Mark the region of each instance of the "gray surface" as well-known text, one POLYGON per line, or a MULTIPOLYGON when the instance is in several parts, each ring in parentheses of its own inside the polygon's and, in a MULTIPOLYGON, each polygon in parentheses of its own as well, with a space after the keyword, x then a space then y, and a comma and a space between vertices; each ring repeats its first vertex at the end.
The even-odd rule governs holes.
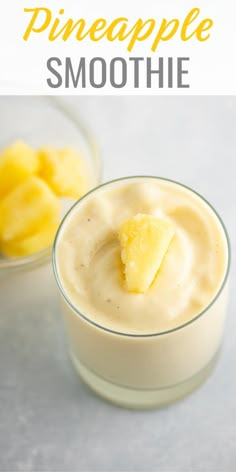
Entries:
MULTIPOLYGON (((87 389, 76 376, 67 358, 63 327, 55 297, 49 282, 41 300, 32 296, 27 303, 19 297, 14 303, 12 285, 6 280, 1 302, 0 337, 0 471, 66 472, 85 471, 227 472, 236 470, 236 386, 235 365, 236 357, 235 276, 235 250, 233 260, 229 315, 227 321, 224 347, 218 366, 207 383, 191 396, 180 402, 162 410, 142 412, 122 410, 104 402, 87 389)), ((236 220, 235 215, 236 193, 236 98, 137 98, 70 98, 72 105, 79 108, 99 138, 105 166, 104 178, 135 174, 155 174, 179 180, 193 187, 208 198, 222 215, 229 230, 234 250, 236 245, 236 220)))

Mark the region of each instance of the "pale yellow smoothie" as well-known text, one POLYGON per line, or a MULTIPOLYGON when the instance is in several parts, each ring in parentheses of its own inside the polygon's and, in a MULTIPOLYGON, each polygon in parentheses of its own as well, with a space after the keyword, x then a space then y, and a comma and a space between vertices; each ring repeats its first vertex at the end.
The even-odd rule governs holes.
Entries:
POLYGON ((67 215, 60 228, 56 239, 54 257, 54 267, 59 287, 63 296, 64 313, 69 336, 72 359, 85 381, 101 394, 111 400, 129 406, 151 406, 166 403, 183 395, 194 388, 207 376, 220 345, 223 331, 227 294, 227 278, 229 263, 229 249, 227 236, 221 221, 213 209, 200 196, 180 184, 159 178, 139 177, 118 180, 104 185, 82 198, 67 215), (175 234, 153 283, 144 294, 129 292, 126 287, 118 235, 121 224, 138 214, 152 215, 170 222, 174 229, 175 234))

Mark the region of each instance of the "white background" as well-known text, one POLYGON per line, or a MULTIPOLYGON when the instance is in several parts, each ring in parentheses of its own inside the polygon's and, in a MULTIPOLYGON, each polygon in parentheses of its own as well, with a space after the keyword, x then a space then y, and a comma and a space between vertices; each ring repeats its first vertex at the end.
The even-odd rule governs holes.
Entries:
POLYGON ((149 0, 143 1, 121 0, 117 2, 105 0, 41 0, 7 0, 2 7, 0 18, 0 93, 66 94, 156 94, 204 94, 209 95, 222 94, 227 95, 236 94, 236 68, 235 51, 236 35, 235 30, 236 6, 234 0, 198 0, 194 2, 190 0, 179 1, 173 0, 149 0), (56 16, 60 8, 65 8, 64 18, 71 17, 75 19, 85 18, 89 24, 97 18, 104 17, 111 20, 119 16, 127 16, 132 26, 139 17, 146 19, 152 17, 156 19, 158 25, 165 16, 168 20, 175 17, 184 19, 192 7, 201 7, 201 18, 210 17, 215 21, 211 34, 211 40, 201 43, 194 39, 184 43, 179 40, 177 36, 170 41, 161 44, 156 53, 149 53, 150 41, 142 42, 136 45, 131 55, 172 57, 185 56, 190 57, 190 89, 145 89, 133 89, 132 80, 125 89, 115 89, 108 85, 102 89, 94 89, 90 87, 83 89, 72 89, 66 90, 62 87, 54 90, 49 88, 46 82, 48 75, 46 64, 47 59, 52 56, 57 56, 62 59, 66 56, 70 56, 76 62, 79 58, 84 56, 88 59, 98 55, 105 57, 107 61, 114 56, 130 56, 125 50, 125 44, 121 42, 108 43, 106 40, 96 43, 87 40, 80 42, 71 39, 64 43, 60 40, 50 44, 45 33, 34 35, 27 43, 21 39, 29 21, 29 15, 23 12, 23 8, 31 8, 35 6, 50 7, 56 16))

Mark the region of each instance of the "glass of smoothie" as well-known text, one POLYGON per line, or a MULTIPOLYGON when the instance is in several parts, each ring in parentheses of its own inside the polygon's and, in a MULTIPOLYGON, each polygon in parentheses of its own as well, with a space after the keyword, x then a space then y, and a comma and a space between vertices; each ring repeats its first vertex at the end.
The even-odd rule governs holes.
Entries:
POLYGON ((86 194, 66 215, 60 226, 54 243, 53 260, 54 273, 60 292, 71 358, 76 370, 87 385, 104 398, 122 406, 133 408, 157 407, 175 401, 197 388, 208 376, 214 366, 221 347, 226 312, 230 258, 229 238, 221 218, 206 200, 188 187, 173 181, 156 177, 128 177, 107 183, 86 194))

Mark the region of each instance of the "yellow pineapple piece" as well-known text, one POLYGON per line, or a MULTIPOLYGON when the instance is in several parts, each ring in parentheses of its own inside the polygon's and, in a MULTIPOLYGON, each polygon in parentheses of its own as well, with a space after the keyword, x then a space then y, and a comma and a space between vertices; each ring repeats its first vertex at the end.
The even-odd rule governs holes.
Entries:
POLYGON ((23 142, 19 141, 5 149, 0 157, 0 197, 3 197, 19 184, 31 175, 37 172, 39 167, 39 160, 37 155, 35 151, 29 146, 23 142))
POLYGON ((54 194, 47 184, 38 177, 32 176, 19 185, 0 201, 0 240, 7 241, 27 236, 32 233, 36 232, 41 227, 54 219, 58 216, 60 209, 60 205, 58 199, 54 194))
POLYGON ((0 242, 0 252, 5 255, 9 257, 22 257, 27 256, 42 250, 53 244, 54 238, 59 225, 59 220, 54 222, 50 222, 46 225, 41 228, 36 232, 22 239, 13 240, 9 241, 4 241, 0 242))
POLYGON ((58 149, 51 147, 44 147, 39 150, 38 153, 40 164, 40 169, 39 174, 48 184, 57 195, 60 196, 75 198, 80 198, 88 189, 88 179, 86 175, 87 168, 86 170, 85 164, 74 150, 70 148, 58 149))
POLYGON ((138 214, 128 221, 124 222, 119 232, 119 239, 121 247, 121 255, 122 261, 125 266, 125 278, 128 291, 143 293, 150 287, 160 269, 162 262, 174 235, 174 231, 173 227, 168 221, 149 215, 138 214))

